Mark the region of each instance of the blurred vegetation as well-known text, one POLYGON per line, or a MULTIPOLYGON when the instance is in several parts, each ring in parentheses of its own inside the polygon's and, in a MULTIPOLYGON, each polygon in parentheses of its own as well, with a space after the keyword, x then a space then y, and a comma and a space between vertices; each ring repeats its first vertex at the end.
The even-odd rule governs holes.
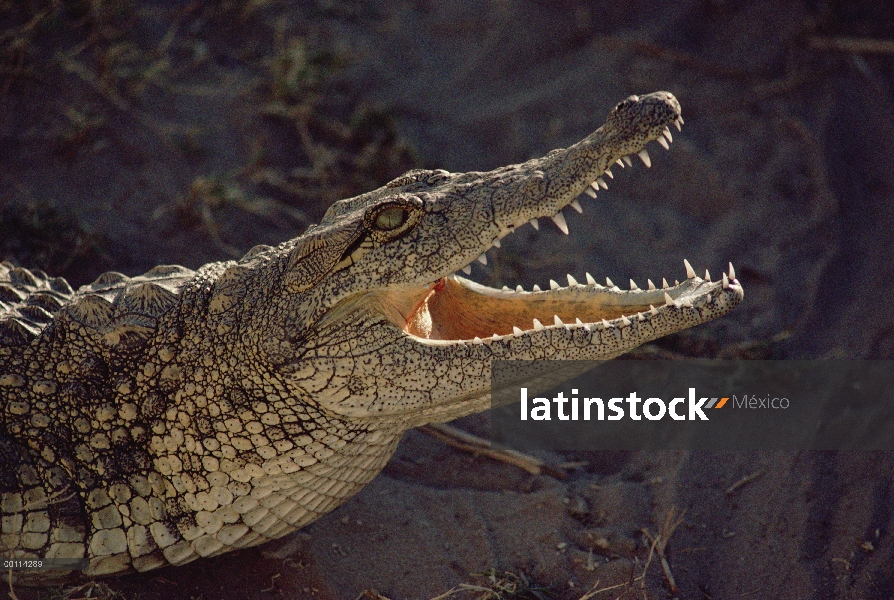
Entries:
MULTIPOLYGON (((331 202, 376 188, 404 171, 420 166, 415 152, 399 135, 389 110, 364 104, 337 76, 352 62, 347 50, 337 45, 314 18, 331 17, 351 19, 370 11, 364 3, 329 1, 308 2, 199 0, 185 4, 127 0, 0 0, 0 122, 5 101, 14 115, 5 135, 14 138, 8 152, 26 149, 49 168, 58 165, 88 171, 107 155, 134 173, 159 171, 154 165, 166 160, 189 169, 178 193, 165 198, 148 213, 172 230, 193 231, 232 257, 240 254, 239 244, 227 239, 227 233, 249 220, 299 231, 318 218, 331 202), (238 107, 251 107, 244 116, 250 147, 243 153, 231 153, 207 131, 216 116, 202 113, 203 98, 217 96, 238 107), (44 106, 27 103, 33 97, 53 99, 44 106), (43 137, 34 144, 35 130, 43 137)), ((71 253, 72 236, 53 234, 67 218, 70 231, 83 230, 77 209, 53 213, 53 201, 46 199, 20 215, 26 222, 52 213, 55 225, 31 240, 33 232, 8 217, 23 209, 11 199, 22 197, 15 185, 0 181, 0 199, 6 206, 2 214, 3 252, 40 245, 43 251, 22 254, 33 266, 60 272, 52 257, 71 253)), ((115 205, 126 213, 144 198, 124 199, 115 205)), ((120 252, 140 252, 121 239, 120 252)), ((83 205, 98 204, 85 188, 83 205)), ((110 262, 122 259, 111 251, 110 262)))
POLYGON ((26 267, 37 265, 55 275, 60 275, 75 281, 82 281, 90 277, 85 273, 92 273, 96 265, 106 270, 112 266, 108 256, 109 241, 104 235, 90 232, 79 226, 76 219, 60 212, 49 203, 44 201, 10 202, 0 204, 0 257, 26 267), (91 265, 88 271, 84 268, 85 264, 91 265))

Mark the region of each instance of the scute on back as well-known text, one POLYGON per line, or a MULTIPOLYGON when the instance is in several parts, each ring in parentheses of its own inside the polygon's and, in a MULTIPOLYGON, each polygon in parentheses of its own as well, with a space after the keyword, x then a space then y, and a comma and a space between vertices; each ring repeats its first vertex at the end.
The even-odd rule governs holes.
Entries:
POLYGON ((41 270, 28 270, 4 261, 0 265, 0 348, 6 348, 28 344, 38 336, 55 315, 73 295, 73 290, 64 279, 50 277, 41 270))
POLYGON ((157 266, 143 275, 131 278, 116 272, 108 272, 101 275, 93 282, 74 291, 64 279, 48 277, 43 271, 20 268, 4 261, 0 266, 0 347, 8 348, 30 344, 55 317, 59 316, 82 326, 107 346, 114 346, 123 342, 132 345, 143 340, 154 330, 158 319, 176 304, 179 288, 195 276, 195 272, 184 267, 173 265, 157 266))

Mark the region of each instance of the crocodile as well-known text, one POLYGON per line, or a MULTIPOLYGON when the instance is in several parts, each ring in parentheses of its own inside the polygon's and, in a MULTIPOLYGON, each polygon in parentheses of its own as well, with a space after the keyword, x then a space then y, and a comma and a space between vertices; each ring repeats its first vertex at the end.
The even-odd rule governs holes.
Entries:
POLYGON ((489 409, 492 361, 516 359, 611 359, 653 339, 723 316, 743 299, 743 290, 731 267, 717 281, 697 276, 687 261, 684 281, 623 290, 608 280, 601 286, 588 274, 582 283, 569 274, 567 286, 551 280, 549 289, 490 288, 458 275, 519 227, 548 216, 567 234, 563 208, 581 209, 581 195, 603 187, 612 167, 638 155, 649 167, 648 142, 672 142, 669 125, 682 126, 679 102, 668 91, 627 98, 612 109, 603 126, 578 143, 524 163, 485 172, 411 171, 371 192, 334 203, 317 226, 277 246, 256 246, 239 260, 208 264, 194 271, 180 266, 159 266, 135 278, 111 271, 75 292, 65 280, 2 262, 0 275, 0 556, 27 559, 81 559, 83 571, 49 570, 16 573, 16 581, 40 586, 74 575, 95 576, 148 571, 259 544, 286 535, 324 515, 362 488, 383 468, 405 430, 489 409))

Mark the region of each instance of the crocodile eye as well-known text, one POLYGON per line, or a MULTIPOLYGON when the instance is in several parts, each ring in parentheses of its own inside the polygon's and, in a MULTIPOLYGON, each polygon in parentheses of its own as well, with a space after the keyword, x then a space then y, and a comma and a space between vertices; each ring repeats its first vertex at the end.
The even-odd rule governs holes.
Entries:
POLYGON ((375 217, 374 224, 377 229, 384 231, 391 231, 398 228, 406 222, 408 216, 408 212, 404 207, 394 206, 390 206, 385 208, 375 217))
POLYGON ((410 232, 417 225, 424 214, 423 203, 421 199, 415 196, 404 195, 393 197, 379 205, 371 207, 363 218, 363 225, 373 240, 379 243, 386 243, 396 240, 410 232))
POLYGON ((621 110, 626 109, 639 102, 639 97, 636 95, 632 95, 620 102, 616 105, 614 110, 617 111, 621 110))

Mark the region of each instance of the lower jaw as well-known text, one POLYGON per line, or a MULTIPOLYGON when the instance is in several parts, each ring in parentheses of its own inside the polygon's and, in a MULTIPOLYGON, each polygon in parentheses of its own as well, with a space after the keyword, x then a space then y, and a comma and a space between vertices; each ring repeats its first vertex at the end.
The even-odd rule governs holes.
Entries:
POLYGON ((561 323, 594 323, 621 318, 650 310, 650 304, 638 302, 603 304, 585 296, 594 294, 583 287, 581 291, 564 287, 560 294, 551 292, 514 293, 491 290, 486 294, 471 290, 453 277, 441 279, 429 289, 407 317, 403 328, 406 333, 425 339, 440 340, 468 340, 513 334, 516 328, 523 330, 561 323))

